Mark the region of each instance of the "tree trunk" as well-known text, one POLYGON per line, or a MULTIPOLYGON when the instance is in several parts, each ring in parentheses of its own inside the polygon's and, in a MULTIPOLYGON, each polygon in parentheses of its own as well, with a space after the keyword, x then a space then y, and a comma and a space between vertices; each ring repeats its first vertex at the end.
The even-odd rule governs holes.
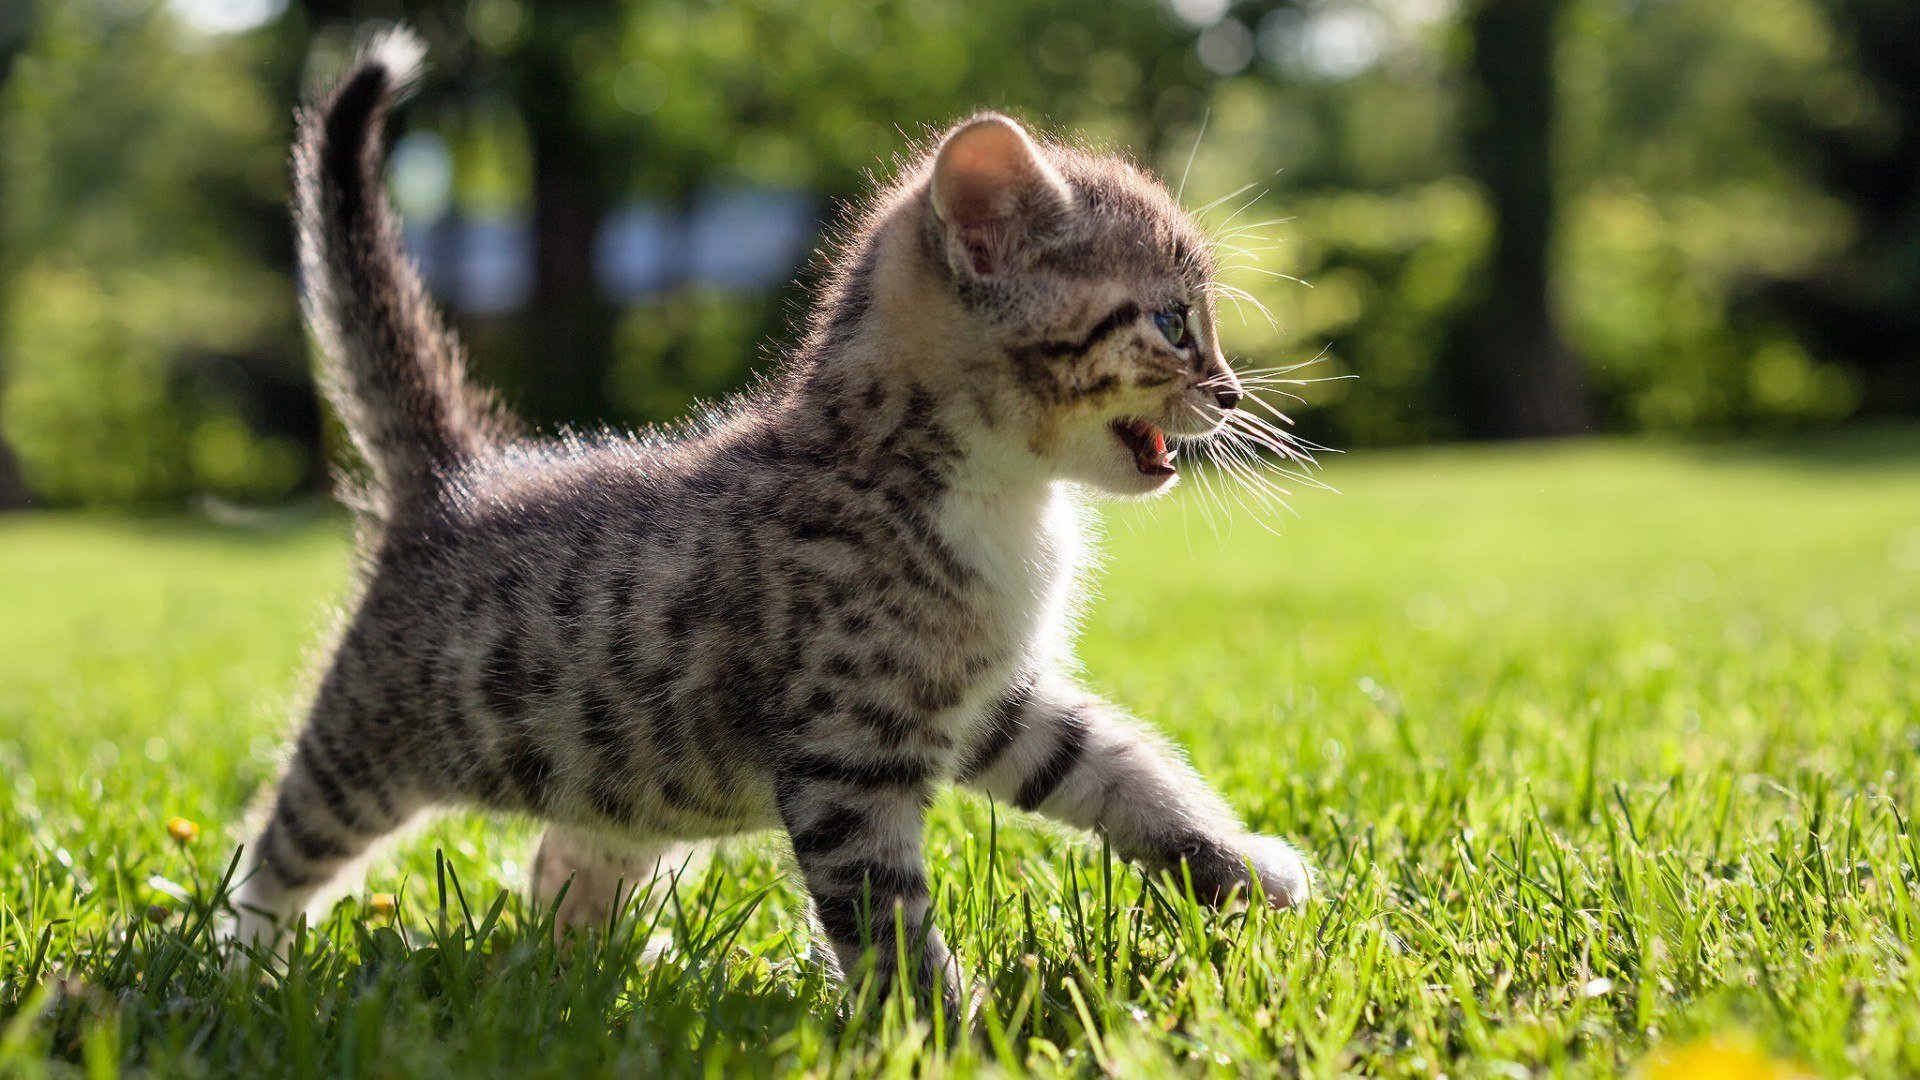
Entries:
POLYGON ((1556 226, 1553 137, 1556 108, 1555 48, 1561 0, 1473 0, 1464 24, 1471 39, 1465 136, 1468 169, 1485 191, 1493 217, 1491 249, 1451 348, 1460 415, 1468 435, 1483 438, 1558 436, 1586 430, 1591 420, 1578 362, 1561 337, 1553 296, 1551 256, 1556 226))
POLYGON ((595 244, 612 202, 607 166, 586 123, 586 111, 573 61, 574 45, 587 20, 578 18, 536 23, 509 67, 516 102, 528 127, 532 178, 533 290, 523 318, 525 381, 513 396, 516 407, 535 423, 545 427, 566 423, 587 427, 607 417, 606 382, 613 358, 618 311, 601 290, 595 267, 595 244))
MULTIPOLYGON (((0 5, 0 93, 4 93, 18 56, 25 48, 34 18, 32 0, 25 0, 17 4, 0 5)), ((16 509, 27 505, 29 496, 15 456, 6 439, 4 429, 0 427, 0 510, 16 509)), ((5 252, 5 237, 0 234, 0 312, 4 312, 9 281, 15 269, 14 259, 5 252)), ((5 327, 0 325, 0 393, 5 392, 5 327)), ((4 177, 0 175, 0 208, 5 206, 4 177)))

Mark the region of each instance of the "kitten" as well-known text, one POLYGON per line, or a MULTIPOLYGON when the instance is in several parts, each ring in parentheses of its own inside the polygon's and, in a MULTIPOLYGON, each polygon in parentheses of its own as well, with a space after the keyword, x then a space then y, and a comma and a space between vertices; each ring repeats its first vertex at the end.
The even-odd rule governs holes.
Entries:
POLYGON ((1310 873, 1286 842, 1253 834, 1157 734, 1074 684, 1067 636, 1083 549, 1078 492, 1155 495, 1177 482, 1167 441, 1216 435, 1242 392, 1215 339, 1208 241, 1161 184, 1126 162, 1034 139, 1011 119, 987 112, 957 125, 872 200, 847 236, 800 345, 771 379, 701 421, 668 433, 531 440, 464 373, 461 353, 402 253, 380 180, 382 122, 422 58, 415 38, 395 31, 378 40, 318 110, 303 115, 294 154, 302 281, 329 393, 370 469, 364 591, 329 664, 236 892, 236 937, 267 943, 376 841, 429 807, 463 805, 535 815, 549 823, 535 861, 535 886, 571 925, 604 919, 627 886, 678 864, 687 845, 758 829, 785 830, 837 971, 896 982, 896 953, 910 956, 909 988, 960 1005, 960 972, 930 921, 922 817, 946 782, 1108 837, 1118 853, 1154 871, 1185 872, 1205 901, 1251 892, 1282 908, 1306 899, 1310 873))

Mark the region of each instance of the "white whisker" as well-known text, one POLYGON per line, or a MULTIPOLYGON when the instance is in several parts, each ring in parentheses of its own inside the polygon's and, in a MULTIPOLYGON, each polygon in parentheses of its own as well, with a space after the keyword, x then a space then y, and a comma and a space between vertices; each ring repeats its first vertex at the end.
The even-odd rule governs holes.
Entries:
POLYGON ((1278 322, 1269 309, 1262 301, 1247 291, 1237 287, 1216 281, 1210 283, 1204 291, 1214 292, 1233 300, 1238 311, 1243 301, 1252 305, 1274 330, 1278 330, 1278 322))
POLYGON ((1242 213, 1260 202, 1267 194, 1267 190, 1262 190, 1244 203, 1216 227, 1223 229, 1242 213))
POLYGON ((1297 215, 1290 215, 1285 217, 1273 218, 1258 222, 1246 223, 1227 231, 1224 235, 1230 236, 1241 235, 1256 229, 1267 228, 1277 225, 1290 223, 1297 220, 1297 215))
POLYGON ((1299 277, 1263 267, 1257 266, 1249 266, 1242 268, 1248 271, 1265 275, 1275 278, 1290 281, 1304 286, 1308 288, 1313 288, 1311 283, 1299 277))
POLYGON ((1176 203, 1183 201, 1184 191, 1194 162, 1210 121, 1211 107, 1209 103, 1203 114, 1202 122, 1196 135, 1178 185, 1176 189, 1175 198, 1176 203))
POLYGON ((1191 213, 1196 218, 1214 209, 1225 202, 1236 198, 1260 184, 1266 182, 1265 180, 1251 181, 1232 191, 1212 201, 1194 209, 1191 213))

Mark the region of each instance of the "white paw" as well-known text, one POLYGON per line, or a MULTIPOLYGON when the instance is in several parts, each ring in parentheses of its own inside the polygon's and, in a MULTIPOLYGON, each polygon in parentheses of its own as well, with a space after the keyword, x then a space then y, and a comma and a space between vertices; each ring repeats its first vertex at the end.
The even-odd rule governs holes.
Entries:
POLYGON ((241 908, 236 915, 221 919, 217 936, 225 942, 243 946, 270 947, 275 944, 279 936, 277 922, 259 911, 241 908))
POLYGON ((264 894, 251 883, 243 883, 229 898, 229 911, 219 917, 215 926, 215 938, 228 949, 230 962, 243 962, 248 950, 284 958, 287 939, 297 912, 281 914, 274 895, 264 894))
POLYGON ((1250 834, 1238 840, 1235 846, 1250 868, 1269 906, 1280 909, 1297 907, 1309 898, 1312 888, 1310 868, 1300 854, 1285 840, 1264 835, 1250 834))
POLYGON ((236 915, 222 917, 216 924, 215 937, 224 954, 224 965, 229 971, 240 972, 247 970, 253 961, 251 957, 270 957, 283 962, 286 958, 286 942, 277 921, 258 911, 241 908, 236 915))

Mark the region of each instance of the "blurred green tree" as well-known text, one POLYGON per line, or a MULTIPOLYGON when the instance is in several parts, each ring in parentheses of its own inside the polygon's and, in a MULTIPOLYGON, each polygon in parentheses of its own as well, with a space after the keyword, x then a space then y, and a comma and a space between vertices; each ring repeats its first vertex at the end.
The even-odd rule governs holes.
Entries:
POLYGON ((1846 207, 1807 177, 1792 118, 1820 115, 1832 100, 1860 95, 1859 74, 1836 33, 1829 8, 1811 0, 1758 0, 1621 5, 1583 0, 1571 6, 1562 43, 1565 107, 1560 165, 1567 206, 1557 261, 1558 290, 1607 428, 1698 432, 1744 430, 1829 422, 1858 408, 1857 375, 1839 357, 1818 349, 1760 298, 1766 281, 1817 270, 1856 228, 1846 207))
POLYGON ((1920 8, 1909 0, 1833 0, 1833 22, 1841 47, 1850 52, 1855 79, 1827 75, 1814 97, 1793 111, 1777 110, 1799 141, 1803 174, 1845 205, 1855 224, 1846 243, 1819 260, 1773 280, 1756 295, 1752 306, 1779 311, 1813 353, 1849 363, 1859 374, 1862 407, 1872 415, 1920 414, 1920 74, 1920 8))
POLYGON ((283 148, 286 115, 257 67, 272 43, 261 38, 200 54, 183 48, 169 12, 149 4, 86 0, 43 6, 31 43, 17 61, 0 110, 0 225, 10 257, 4 309, 8 385, 0 414, 30 487, 49 501, 171 505, 202 491, 247 500, 276 500, 310 482, 315 468, 311 399, 285 258, 283 148), (249 412, 273 384, 293 387, 292 401, 249 412))
POLYGON ((1554 152, 1559 103, 1557 62, 1562 0, 1473 0, 1466 8, 1461 30, 1468 39, 1467 92, 1463 134, 1469 175, 1482 186, 1491 212, 1491 241, 1484 262, 1472 279, 1449 359, 1463 428, 1470 435, 1488 437, 1564 436, 1588 429, 1590 418, 1578 361, 1561 332, 1553 286, 1552 260, 1558 226, 1558 174, 1554 152))
POLYGON ((1583 405, 1601 430, 1727 431, 1827 422, 1862 412, 1920 412, 1920 214, 1920 77, 1912 68, 1920 9, 1905 0, 1470 0, 1121 0, 1094 8, 1069 0, 591 0, 587 4, 494 0, 304 0, 284 10, 203 0, 66 0, 44 5, 0 92, 0 423, 36 496, 59 501, 174 505, 201 493, 265 501, 318 485, 321 429, 295 313, 284 202, 284 142, 309 52, 341 58, 360 21, 404 14, 434 45, 428 84, 397 126, 445 149, 452 175, 449 216, 415 222, 441 260, 481 251, 461 221, 530 237, 528 296, 520 308, 452 304, 484 376, 541 422, 624 423, 672 418, 745 382, 763 341, 789 340, 813 264, 795 288, 716 283, 684 229, 665 231, 665 287, 641 301, 611 301, 597 280, 594 249, 608 215, 638 202, 671 219, 740 192, 804 192, 817 208, 860 195, 873 165, 977 107, 1005 108, 1048 130, 1130 150, 1170 179, 1213 226, 1243 304, 1229 305, 1228 342, 1254 365, 1312 360, 1296 411, 1309 435, 1345 445, 1578 429, 1583 405), (247 25, 207 19, 243 7, 255 14, 247 25))

